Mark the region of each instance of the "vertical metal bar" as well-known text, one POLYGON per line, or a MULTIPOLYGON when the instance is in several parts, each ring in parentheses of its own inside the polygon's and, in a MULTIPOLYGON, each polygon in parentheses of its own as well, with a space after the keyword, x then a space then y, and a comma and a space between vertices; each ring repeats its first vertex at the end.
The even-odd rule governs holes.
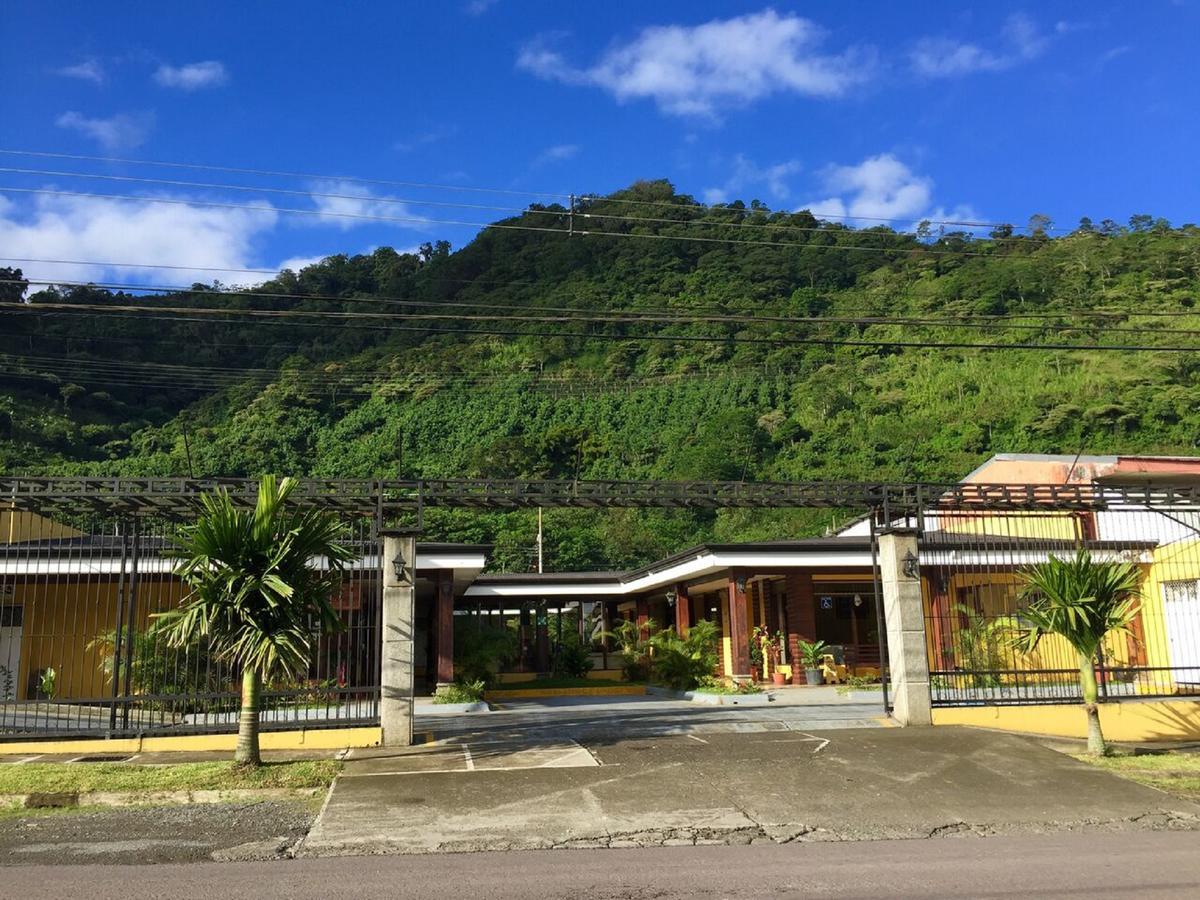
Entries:
POLYGON ((126 610, 127 615, 124 678, 122 705, 122 726, 126 731, 129 726, 130 706, 132 691, 132 670, 134 658, 134 646, 136 639, 137 617, 140 553, 140 532, 138 519, 135 513, 131 518, 131 569, 129 583, 129 595, 126 610))
POLYGON ((120 540, 120 560, 118 574, 116 616, 114 627, 113 653, 111 675, 111 700, 109 722, 109 737, 114 736, 117 728, 117 700, 120 690, 120 682, 122 647, 124 637, 125 578, 128 549, 128 538, 125 528, 118 522, 115 526, 115 531, 120 540))

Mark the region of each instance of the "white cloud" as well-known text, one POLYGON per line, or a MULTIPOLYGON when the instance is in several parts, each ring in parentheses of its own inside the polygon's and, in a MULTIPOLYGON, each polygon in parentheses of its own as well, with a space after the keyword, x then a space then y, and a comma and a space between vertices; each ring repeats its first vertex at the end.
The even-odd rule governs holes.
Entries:
POLYGON ((564 161, 575 157, 579 152, 581 148, 578 144, 558 144, 547 148, 534 159, 532 165, 539 166, 549 163, 564 161))
POLYGON ((99 85, 104 83, 107 79, 107 74, 101 62, 94 58, 89 58, 80 63, 55 69, 54 73, 58 75, 92 82, 99 85))
POLYGON ((185 268, 168 274, 150 269, 120 266, 29 264, 24 269, 31 278, 71 281, 97 281, 115 280, 149 284, 207 282, 217 279, 229 284, 244 284, 262 280, 236 270, 257 267, 251 265, 254 242, 275 227, 279 215, 273 210, 231 210, 145 201, 120 201, 95 198, 40 197, 22 211, 13 202, 0 207, 0 245, 12 257, 83 260, 107 263, 153 262, 185 268))
POLYGON ((612 93, 618 100, 653 99, 666 113, 714 118, 720 108, 756 101, 778 92, 820 97, 836 97, 869 78, 875 55, 869 50, 848 50, 838 55, 819 52, 825 33, 809 19, 768 10, 694 26, 671 25, 647 27, 628 43, 612 47, 592 67, 576 68, 549 45, 563 35, 548 35, 527 45, 518 55, 517 66, 544 79, 600 87, 612 93))
POLYGON ((76 111, 68 111, 59 116, 55 123, 58 127, 77 131, 96 141, 107 150, 121 150, 134 148, 144 143, 153 127, 154 121, 153 113, 119 114, 106 118, 90 118, 76 111))
POLYGON ((288 269, 298 273, 306 267, 320 263, 328 256, 326 255, 318 255, 316 256, 298 256, 289 258, 285 260, 278 265, 278 269, 281 271, 288 269))
POLYGON ((1007 70, 1021 63, 1030 61, 1043 53, 1049 42, 1030 18, 1017 12, 1007 19, 1001 34, 1001 49, 988 49, 976 44, 943 37, 929 37, 919 40, 910 53, 910 61, 917 74, 930 78, 951 77, 981 72, 995 72, 1007 70))
POLYGON ((228 82, 228 73, 223 63, 212 60, 176 66, 161 64, 154 75, 155 81, 161 86, 181 89, 189 91, 218 86, 228 82))
POLYGON ((396 227, 420 230, 427 217, 420 215, 405 203, 387 195, 374 194, 358 183, 333 180, 312 182, 310 187, 313 192, 312 198, 317 210, 324 214, 320 217, 305 217, 312 225, 337 227, 341 231, 372 224, 391 224, 396 227), (406 220, 392 223, 382 222, 372 217, 406 220))
POLYGON ((439 142, 456 134, 458 129, 456 125, 442 125, 426 131, 414 134, 393 144, 393 149, 402 152, 410 152, 420 147, 439 142))
POLYGON ((827 196, 805 204, 800 208, 809 209, 816 217, 862 219, 868 224, 877 224, 876 219, 916 219, 929 208, 932 199, 933 183, 930 178, 918 175, 892 154, 879 154, 853 166, 831 166, 823 172, 822 186, 827 196))
POLYGON ((496 4, 497 0, 470 0, 463 9, 468 15, 476 17, 480 16, 486 13, 490 8, 496 4))
POLYGON ((703 191, 703 199, 709 204, 729 202, 734 199, 749 199, 737 196, 749 187, 756 185, 763 185, 771 198, 778 200, 786 199, 790 191, 787 179, 801 171, 803 165, 797 160, 790 160, 761 168, 740 153, 734 159, 733 170, 723 185, 707 188, 703 191))

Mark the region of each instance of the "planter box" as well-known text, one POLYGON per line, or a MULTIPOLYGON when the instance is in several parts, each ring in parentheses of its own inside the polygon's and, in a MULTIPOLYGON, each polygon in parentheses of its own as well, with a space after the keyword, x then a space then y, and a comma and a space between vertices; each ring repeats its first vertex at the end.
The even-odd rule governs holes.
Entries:
POLYGON ((490 705, 485 701, 477 701, 472 703, 442 704, 423 704, 414 711, 422 715, 429 714, 460 714, 490 712, 490 705))

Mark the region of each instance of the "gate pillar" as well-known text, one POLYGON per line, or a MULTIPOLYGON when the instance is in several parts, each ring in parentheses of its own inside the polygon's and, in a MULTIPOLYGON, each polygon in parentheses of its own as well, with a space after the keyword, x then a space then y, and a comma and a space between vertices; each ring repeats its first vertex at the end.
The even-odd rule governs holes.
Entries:
POLYGON ((382 592, 380 720, 383 747, 409 746, 412 742, 413 716, 416 545, 414 535, 394 532, 384 532, 381 565, 383 588, 382 592))
POLYGON ((931 691, 920 575, 917 565, 918 543, 916 530, 893 528, 880 533, 878 539, 879 562, 888 652, 889 684, 893 699, 893 716, 900 725, 931 725, 931 691))

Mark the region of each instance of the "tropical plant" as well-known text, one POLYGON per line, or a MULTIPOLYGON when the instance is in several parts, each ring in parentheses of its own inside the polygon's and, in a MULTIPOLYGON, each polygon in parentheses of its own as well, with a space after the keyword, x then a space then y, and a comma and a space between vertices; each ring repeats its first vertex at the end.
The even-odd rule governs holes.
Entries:
POLYGON ((553 674, 560 677, 583 678, 591 671, 594 666, 589 647, 584 645, 580 640, 576 632, 573 631, 564 635, 563 641, 556 646, 552 663, 553 674))
POLYGON ((0 699, 7 700, 14 699, 13 691, 14 685, 14 681, 11 669, 5 665, 0 665, 0 699))
POLYGON ((439 687, 435 693, 433 700, 434 704, 451 704, 474 703, 482 700, 486 685, 483 680, 457 680, 450 684, 439 687))
POLYGON ((798 641, 798 651, 801 662, 806 668, 813 669, 820 668, 828 651, 828 646, 826 642, 818 640, 813 642, 803 641, 798 641))
POLYGON ((964 671, 971 687, 981 688, 994 687, 1000 684, 999 671, 1010 667, 1005 661, 1005 650, 1013 648, 1013 635, 1020 632, 1020 625, 1016 616, 984 616, 969 606, 955 603, 952 608, 964 621, 955 635, 957 667, 964 671))
POLYGON ((48 667, 42 671, 39 680, 39 685, 40 693, 48 700, 54 700, 57 690, 57 671, 52 667, 48 667))
POLYGON ((336 517, 319 510, 292 510, 287 503, 298 482, 267 475, 261 481, 254 509, 240 508, 224 489, 203 496, 198 521, 184 529, 171 555, 177 560, 174 571, 191 589, 178 608, 156 616, 157 624, 171 645, 180 649, 205 638, 214 657, 235 666, 243 677, 235 762, 249 766, 260 765, 259 712, 263 680, 279 675, 298 677, 308 669, 317 636, 343 627, 330 600, 353 553, 340 542, 342 527, 336 517))
POLYGON ((651 670, 650 657, 651 641, 658 632, 658 624, 652 619, 647 619, 641 627, 635 619, 624 619, 611 630, 601 634, 602 638, 615 640, 617 644, 617 651, 621 659, 621 668, 626 679, 632 681, 644 681, 649 677, 651 670))
POLYGON ((1021 596, 1029 604, 1020 614, 1026 630, 1013 638, 1014 645, 1026 652, 1033 652, 1046 635, 1058 635, 1074 649, 1078 658, 1080 685, 1087 718, 1087 747, 1090 754, 1101 755, 1107 752, 1097 707, 1098 696, 1095 659, 1105 640, 1111 634, 1131 634, 1133 622, 1140 608, 1140 573, 1132 563, 1114 561, 1096 562, 1086 549, 1080 548, 1071 559, 1052 557, 1021 572, 1024 585, 1021 596))
POLYGON ((489 685, 502 667, 516 658, 519 651, 519 642, 516 634, 511 628, 489 624, 475 617, 459 616, 454 618, 454 666, 456 679, 470 683, 478 681, 489 685))
POLYGON ((681 637, 673 630, 667 629, 660 631, 649 640, 654 652, 650 659, 653 678, 677 690, 688 690, 697 686, 703 679, 711 677, 718 661, 717 641, 718 635, 717 625, 709 621, 701 620, 692 625, 685 636, 681 637))
POLYGON ((193 710, 207 706, 207 701, 193 699, 193 695, 223 690, 218 667, 213 665, 211 657, 201 641, 181 647, 172 645, 157 623, 152 622, 149 627, 122 637, 123 646, 118 654, 116 630, 107 631, 93 638, 86 646, 87 651, 97 654, 100 669, 110 681, 123 686, 128 675, 129 693, 170 695, 182 698, 187 708, 193 710), (127 665, 126 650, 131 650, 127 665), (132 649, 124 642, 132 640, 132 649))

